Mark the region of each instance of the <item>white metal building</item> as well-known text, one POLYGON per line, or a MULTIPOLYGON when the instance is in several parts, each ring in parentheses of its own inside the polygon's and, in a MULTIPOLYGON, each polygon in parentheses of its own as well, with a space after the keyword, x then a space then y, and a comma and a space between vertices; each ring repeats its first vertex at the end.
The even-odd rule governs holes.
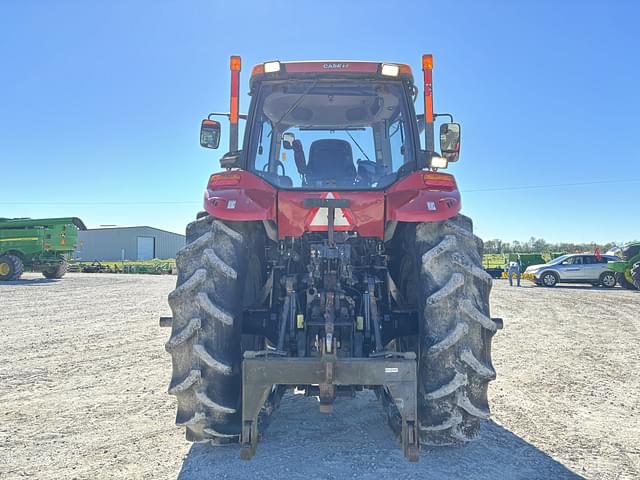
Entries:
POLYGON ((114 261, 131 260, 168 259, 175 258, 178 250, 185 245, 185 236, 148 226, 134 226, 132 227, 111 227, 90 229, 78 232, 78 241, 75 258, 84 261, 114 261))

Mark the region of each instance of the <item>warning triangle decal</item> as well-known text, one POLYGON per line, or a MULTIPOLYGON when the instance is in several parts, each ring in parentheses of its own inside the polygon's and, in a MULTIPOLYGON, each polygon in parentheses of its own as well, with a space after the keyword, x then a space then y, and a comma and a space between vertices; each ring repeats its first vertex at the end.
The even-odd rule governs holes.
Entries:
MULTIPOLYGON (((328 208, 315 208, 310 210, 306 220, 306 229, 312 231, 324 231, 328 230, 328 208)), ((355 224, 353 217, 349 210, 345 208, 337 208, 335 210, 334 227, 336 231, 347 231, 352 230, 355 224)), ((339 199, 340 197, 338 193, 327 192, 321 194, 321 199, 339 199)))

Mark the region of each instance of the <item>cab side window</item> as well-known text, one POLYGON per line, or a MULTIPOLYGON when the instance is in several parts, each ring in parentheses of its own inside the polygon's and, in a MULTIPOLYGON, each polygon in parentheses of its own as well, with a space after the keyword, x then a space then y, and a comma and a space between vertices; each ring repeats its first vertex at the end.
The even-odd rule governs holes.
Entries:
POLYGON ((401 115, 399 115, 395 121, 389 125, 389 128, 387 134, 389 139, 391 155, 392 171, 396 172, 404 164, 411 160, 410 153, 405 148, 405 141, 407 133, 405 123, 401 115))
POLYGON ((268 118, 265 117, 261 123, 255 160, 255 168, 259 170, 267 170, 269 167, 269 163, 272 129, 271 123, 268 118))

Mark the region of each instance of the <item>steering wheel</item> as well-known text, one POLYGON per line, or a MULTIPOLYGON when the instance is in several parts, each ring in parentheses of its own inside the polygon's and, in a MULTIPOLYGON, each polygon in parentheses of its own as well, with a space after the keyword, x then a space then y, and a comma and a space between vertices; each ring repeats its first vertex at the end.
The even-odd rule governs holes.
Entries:
MULTIPOLYGON (((283 163, 281 161, 277 160, 276 161, 276 175, 277 173, 278 168, 281 168, 282 172, 282 176, 285 176, 285 167, 283 163)), ((264 165, 262 169, 264 172, 268 172, 269 170, 269 163, 268 163, 264 165)))

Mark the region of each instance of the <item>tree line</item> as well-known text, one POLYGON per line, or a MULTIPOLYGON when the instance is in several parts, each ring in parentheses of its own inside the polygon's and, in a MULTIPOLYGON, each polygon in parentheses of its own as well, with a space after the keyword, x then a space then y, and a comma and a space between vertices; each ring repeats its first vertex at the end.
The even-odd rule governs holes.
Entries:
POLYGON ((570 242, 550 243, 541 238, 532 237, 527 241, 520 241, 516 240, 509 242, 498 239, 488 240, 484 241, 484 254, 516 253, 549 252, 564 252, 568 253, 585 252, 592 252, 598 247, 603 254, 617 245, 614 241, 602 244, 590 243, 576 243, 570 242))

